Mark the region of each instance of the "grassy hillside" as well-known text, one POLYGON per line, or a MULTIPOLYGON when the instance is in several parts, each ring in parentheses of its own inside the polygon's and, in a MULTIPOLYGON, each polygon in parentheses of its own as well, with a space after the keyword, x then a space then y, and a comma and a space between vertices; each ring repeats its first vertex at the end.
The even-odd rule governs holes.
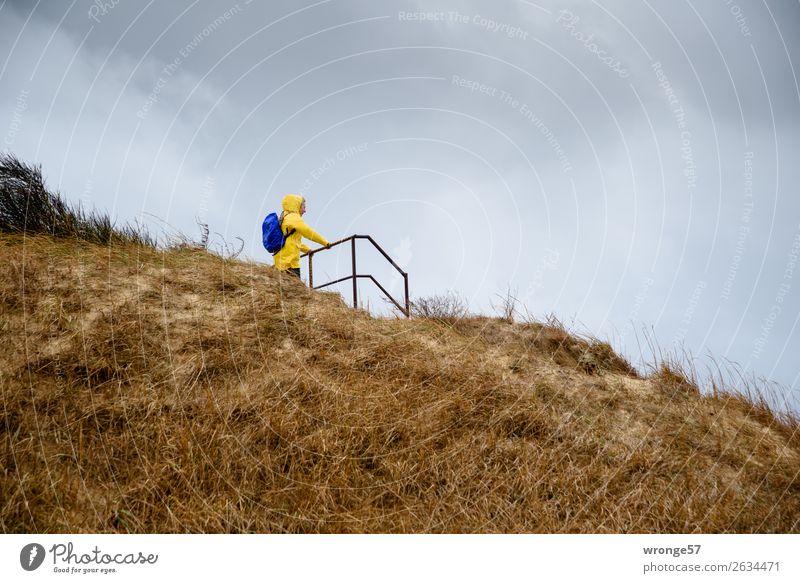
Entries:
POLYGON ((116 229, 106 218, 73 210, 45 189, 41 172, 7 157, 0 160, 0 439, 0 532, 800 532, 800 434, 796 417, 774 414, 764 402, 721 389, 705 396, 673 366, 662 364, 644 379, 605 344, 572 336, 556 322, 523 324, 483 317, 435 318, 443 303, 419 301, 417 319, 376 319, 346 306, 336 294, 315 292, 263 265, 231 260, 188 246, 163 250, 140 229, 116 229))
POLYGON ((132 244, 100 245, 47 236, 0 235, 0 317, 3 340, 0 355, 2 457, 0 529, 9 532, 800 532, 800 440, 795 423, 741 397, 724 394, 706 396, 669 368, 642 379, 604 345, 573 338, 557 325, 515 324, 488 318, 377 320, 346 307, 337 295, 314 292, 266 267, 187 249, 168 251, 132 244))

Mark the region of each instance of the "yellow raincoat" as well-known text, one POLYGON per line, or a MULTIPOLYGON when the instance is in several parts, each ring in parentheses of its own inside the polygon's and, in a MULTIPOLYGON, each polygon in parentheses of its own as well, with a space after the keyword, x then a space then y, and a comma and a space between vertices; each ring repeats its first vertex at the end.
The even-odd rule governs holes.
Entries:
POLYGON ((294 231, 286 240, 284 247, 274 256, 274 265, 279 270, 286 270, 300 267, 300 254, 308 252, 310 248, 301 241, 303 237, 324 246, 328 245, 328 241, 308 226, 302 218, 300 210, 304 200, 302 196, 294 194, 289 194, 283 197, 282 204, 283 212, 281 216, 282 220, 281 226, 284 234, 294 231))

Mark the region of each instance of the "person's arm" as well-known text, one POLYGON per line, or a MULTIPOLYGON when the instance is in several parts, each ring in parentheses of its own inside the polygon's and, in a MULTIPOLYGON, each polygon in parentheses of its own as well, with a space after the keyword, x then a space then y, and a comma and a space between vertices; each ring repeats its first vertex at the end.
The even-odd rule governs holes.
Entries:
POLYGON ((301 218, 294 220, 293 228, 304 237, 323 246, 328 246, 329 241, 309 227, 301 218))
POLYGON ((301 253, 307 253, 312 250, 311 249, 311 248, 304 244, 305 243, 300 242, 299 247, 301 253))

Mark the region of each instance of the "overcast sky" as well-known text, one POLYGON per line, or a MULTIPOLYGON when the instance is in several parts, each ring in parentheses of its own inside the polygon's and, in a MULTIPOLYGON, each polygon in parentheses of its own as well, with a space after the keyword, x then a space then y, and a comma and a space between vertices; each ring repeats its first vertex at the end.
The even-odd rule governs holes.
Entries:
MULTIPOLYGON (((795 66, 800 55, 798 0, 537 2, 324 0, 316 2, 134 2, 130 1, 12 2, 0 1, 0 129, 4 150, 42 166, 49 185, 72 201, 110 211, 121 223, 137 218, 197 236, 196 217, 210 225, 214 244, 244 239, 244 257, 271 264, 260 242, 260 222, 289 192, 308 197, 307 222, 329 239, 369 233, 409 272, 412 296, 426 296, 452 290, 466 297, 473 312, 491 313, 498 296, 510 288, 531 314, 541 318, 552 312, 576 330, 604 338, 637 362, 642 330, 649 330, 664 351, 683 349, 699 357, 700 371, 713 358, 732 361, 749 374, 769 378, 799 395, 800 305, 800 94, 795 66)), ((359 272, 371 272, 400 296, 401 280, 365 246, 359 251, 359 272)), ((349 250, 320 255, 314 274, 331 279, 349 274, 349 250)), ((362 295, 376 311, 387 311, 365 281, 362 295)))

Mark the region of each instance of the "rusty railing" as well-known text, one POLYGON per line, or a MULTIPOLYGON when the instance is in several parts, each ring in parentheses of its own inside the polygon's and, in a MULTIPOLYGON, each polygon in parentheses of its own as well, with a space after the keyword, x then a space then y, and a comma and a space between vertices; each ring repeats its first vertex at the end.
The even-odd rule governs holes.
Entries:
POLYGON ((309 286, 313 289, 319 289, 352 279, 353 297, 353 307, 358 308, 357 291, 357 282, 358 278, 371 279, 382 292, 406 317, 410 317, 410 310, 408 286, 408 274, 402 270, 380 246, 369 235, 352 235, 346 238, 333 242, 329 246, 312 250, 302 255, 302 257, 308 256, 309 262, 309 286), (356 239, 367 239, 404 278, 404 303, 403 307, 372 275, 364 274, 357 274, 356 265, 356 239), (313 255, 317 253, 347 242, 351 241, 352 274, 318 286, 314 286, 313 279, 313 255))

